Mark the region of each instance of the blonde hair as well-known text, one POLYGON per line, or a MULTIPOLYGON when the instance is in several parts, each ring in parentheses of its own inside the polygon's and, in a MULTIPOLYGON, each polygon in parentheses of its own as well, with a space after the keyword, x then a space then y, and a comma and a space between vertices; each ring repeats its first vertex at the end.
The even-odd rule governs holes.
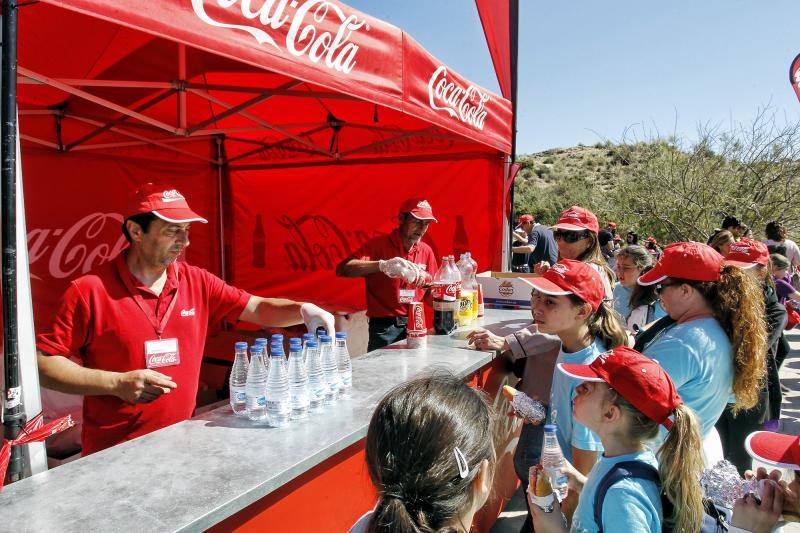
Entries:
POLYGON ((589 264, 597 265, 601 271, 601 275, 604 274, 608 279, 612 288, 617 279, 615 273, 609 266, 602 252, 599 242, 597 233, 587 230, 591 241, 589 247, 576 259, 589 264))
MULTIPOLYGON (((666 440, 657 453, 662 492, 672 504, 672 512, 670 516, 664 516, 664 521, 673 531, 691 533, 700 531, 704 514, 703 493, 698 480, 704 468, 702 453, 702 441, 699 423, 695 414, 688 406, 681 404, 674 410, 674 421, 666 440)), ((612 403, 620 408, 628 422, 627 439, 639 445, 655 438, 659 431, 659 424, 647 417, 614 390, 610 389, 612 403)))
POLYGON ((731 244, 735 242, 735 238, 731 232, 727 230, 721 230, 714 235, 708 244, 716 251, 721 253, 721 247, 727 244, 731 244))
MULTIPOLYGON (((589 331, 592 337, 599 337, 608 350, 620 346, 628 346, 629 337, 626 331, 622 326, 615 311, 606 302, 602 302, 597 310, 592 313, 588 319, 588 323, 589 331)), ((581 298, 573 294, 569 295, 570 300, 574 306, 587 305, 581 298)))
POLYGON ((687 282, 696 288, 711 306, 715 316, 731 342, 734 367, 734 375, 733 390, 737 400, 731 412, 735 415, 742 411, 756 406, 766 378, 767 332, 764 296, 760 285, 742 270, 733 266, 727 265, 722 268, 719 282, 687 282))

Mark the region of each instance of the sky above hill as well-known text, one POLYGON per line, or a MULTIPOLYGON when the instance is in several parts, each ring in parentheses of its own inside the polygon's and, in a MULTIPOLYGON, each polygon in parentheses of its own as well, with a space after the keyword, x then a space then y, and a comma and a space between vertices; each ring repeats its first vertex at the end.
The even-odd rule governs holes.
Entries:
MULTIPOLYGON (((701 123, 726 129, 735 123, 749 123, 760 109, 768 105, 781 121, 800 122, 800 105, 788 81, 789 64, 800 51, 800 3, 796 0, 712 0, 657 3, 627 0, 551 2, 521 0, 518 141, 520 153, 605 141, 636 140, 675 133, 690 140, 701 123)), ((499 89, 473 0, 344 0, 347 4, 402 28, 434 55, 472 81, 499 94, 499 89)))

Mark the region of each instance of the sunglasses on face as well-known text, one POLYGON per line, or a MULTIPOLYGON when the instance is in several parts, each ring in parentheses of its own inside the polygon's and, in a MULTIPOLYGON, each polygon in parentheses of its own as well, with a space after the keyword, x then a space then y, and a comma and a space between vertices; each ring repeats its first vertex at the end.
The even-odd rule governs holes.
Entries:
POLYGON ((679 283, 661 283, 657 285, 656 284, 655 291, 656 295, 661 295, 664 289, 665 289, 669 287, 679 285, 679 283))
POLYGON ((574 243, 578 241, 588 237, 588 233, 584 231, 582 232, 568 231, 558 230, 553 232, 554 238, 557 240, 563 240, 568 243, 574 243))

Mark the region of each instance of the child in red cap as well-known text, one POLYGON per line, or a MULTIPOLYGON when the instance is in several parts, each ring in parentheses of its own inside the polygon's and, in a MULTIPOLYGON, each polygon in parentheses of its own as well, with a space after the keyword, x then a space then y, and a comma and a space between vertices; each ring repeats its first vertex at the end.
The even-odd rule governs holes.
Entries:
MULTIPOLYGON (((561 341, 561 347, 556 363, 588 364, 608 349, 626 344, 628 339, 627 334, 617 320, 609 304, 604 302, 605 290, 599 273, 592 266, 580 261, 565 259, 558 262, 541 277, 531 279, 535 295, 532 299, 534 316, 540 332, 558 336, 561 341)), ((579 422, 575 422, 572 415, 575 390, 580 382, 554 370, 550 395, 548 423, 556 424, 558 429, 556 435, 566 458, 574 464, 579 471, 586 473, 592 468, 602 448, 599 437, 579 422)), ((567 516, 577 502, 571 497, 564 506, 567 516)))
MULTIPOLYGON (((668 521, 674 531, 699 531, 704 511, 701 488, 698 480, 704 466, 700 450, 700 429, 694 412, 684 404, 668 374, 654 361, 632 349, 622 346, 599 355, 591 364, 559 364, 558 369, 565 375, 580 382, 574 404, 574 418, 599 435, 605 451, 587 478, 568 466, 565 472, 570 478, 570 490, 581 494, 572 522, 572 531, 611 532, 661 531, 663 522, 668 521), (670 428, 667 440, 658 452, 658 460, 647 444, 657 436, 660 426, 670 428), (671 515, 663 516, 661 491, 673 503, 671 515), (634 474, 619 478, 615 475, 623 468, 634 474)), ((537 531, 565 531, 558 513, 546 513, 534 508, 534 523, 537 531)))

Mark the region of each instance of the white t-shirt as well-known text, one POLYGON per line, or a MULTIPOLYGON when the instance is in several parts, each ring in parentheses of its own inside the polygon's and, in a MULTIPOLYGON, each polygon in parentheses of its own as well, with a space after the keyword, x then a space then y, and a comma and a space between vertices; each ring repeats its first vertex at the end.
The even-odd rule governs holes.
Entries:
POLYGON ((767 246, 782 245, 786 246, 786 256, 790 263, 795 267, 800 267, 800 247, 793 241, 789 239, 786 239, 782 242, 771 240, 767 240, 763 241, 767 246))

